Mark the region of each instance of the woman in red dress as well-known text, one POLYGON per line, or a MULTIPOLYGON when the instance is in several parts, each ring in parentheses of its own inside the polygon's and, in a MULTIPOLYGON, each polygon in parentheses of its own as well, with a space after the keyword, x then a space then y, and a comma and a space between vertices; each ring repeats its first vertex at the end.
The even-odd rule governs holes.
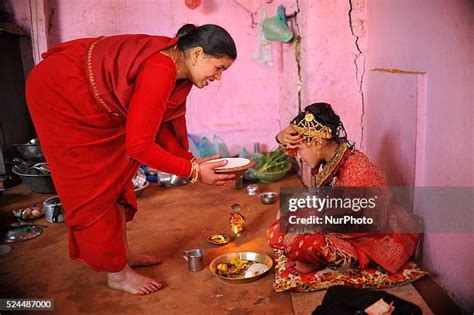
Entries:
MULTIPOLYGON (((408 281, 402 272, 396 275, 408 261, 415 251, 421 230, 419 219, 394 202, 379 169, 371 162, 364 153, 356 149, 348 142, 344 126, 329 104, 317 103, 309 106, 292 121, 289 127, 282 130, 277 136, 277 140, 289 154, 296 155, 312 169, 312 188, 339 187, 351 188, 344 190, 345 193, 373 192, 378 194, 377 208, 372 213, 377 226, 377 230, 358 232, 352 230, 333 233, 329 231, 335 226, 310 226, 316 232, 306 233, 294 233, 288 229, 288 215, 284 215, 268 229, 269 244, 277 251, 277 260, 286 263, 278 267, 276 289, 302 287, 306 290, 322 288, 320 284, 313 284, 315 277, 309 273, 330 267, 340 270, 346 274, 354 274, 369 267, 369 263, 375 264, 393 277, 378 278, 371 276, 372 280, 380 284, 386 280, 394 284, 408 281)), ((354 214, 353 210, 349 209, 349 214, 354 214)))
POLYGON ((57 45, 43 55, 44 60, 33 69, 27 81, 26 93, 28 106, 58 194, 64 207, 69 233, 70 256, 91 266, 94 270, 108 273, 108 286, 135 294, 150 294, 162 288, 162 283, 136 273, 131 267, 161 263, 159 258, 131 253, 126 240, 125 224, 133 218, 137 205, 132 182, 140 163, 164 171, 212 185, 222 185, 233 179, 233 175, 218 175, 212 170, 225 162, 201 164, 205 160, 195 159, 188 150, 187 133, 185 118, 186 98, 193 85, 201 89, 214 80, 220 80, 223 72, 231 66, 237 55, 234 41, 227 31, 216 25, 205 25, 198 27, 189 24, 182 27, 175 38, 143 35, 124 35, 79 39, 57 45))

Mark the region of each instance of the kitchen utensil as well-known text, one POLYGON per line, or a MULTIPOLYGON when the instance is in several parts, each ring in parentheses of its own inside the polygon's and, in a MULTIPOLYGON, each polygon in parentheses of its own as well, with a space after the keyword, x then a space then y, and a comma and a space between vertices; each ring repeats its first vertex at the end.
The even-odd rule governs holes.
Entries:
POLYGON ((204 267, 204 260, 203 262, 204 254, 204 250, 200 249, 193 249, 191 250, 185 250, 183 253, 183 257, 188 263, 188 268, 190 271, 195 272, 202 270, 204 267))
POLYGON ((53 197, 46 199, 43 203, 43 205, 45 213, 45 218, 48 222, 55 223, 59 223, 64 222, 64 210, 58 196, 53 196, 53 197))
POLYGON ((211 272, 218 277, 223 280, 234 283, 239 284, 251 282, 256 280, 264 276, 273 266, 273 262, 272 258, 268 255, 264 253, 258 252, 252 252, 248 251, 246 252, 237 252, 227 253, 219 256, 212 261, 209 267, 211 272), (222 276, 217 273, 217 265, 221 263, 228 263, 233 256, 240 259, 264 264, 269 268, 266 272, 247 278, 233 278, 222 276))
POLYGON ((267 192, 259 195, 260 199, 263 204, 272 204, 276 202, 278 195, 278 193, 274 192, 267 192))

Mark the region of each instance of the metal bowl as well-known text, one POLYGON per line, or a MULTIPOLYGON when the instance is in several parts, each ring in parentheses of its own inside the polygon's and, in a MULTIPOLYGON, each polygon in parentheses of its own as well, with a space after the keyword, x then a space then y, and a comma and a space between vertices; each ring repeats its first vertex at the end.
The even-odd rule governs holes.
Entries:
POLYGON ((254 252, 234 252, 221 255, 216 258, 211 262, 209 267, 211 272, 216 276, 225 281, 237 284, 247 283, 252 282, 264 276, 273 266, 273 259, 268 255, 264 253, 254 252), (228 263, 232 257, 237 257, 237 258, 255 262, 264 264, 268 267, 267 271, 261 274, 248 278, 231 278, 222 276, 217 273, 217 265, 220 263, 228 263))
POLYGON ((256 184, 251 184, 247 186, 247 194, 251 196, 255 195, 260 191, 260 187, 256 184))
POLYGON ((274 192, 267 192, 259 195, 260 199, 263 204, 272 204, 276 202, 278 195, 278 193, 274 192))
POLYGON ((33 139, 28 142, 29 143, 21 144, 13 144, 12 146, 19 152, 22 159, 30 161, 45 161, 45 159, 39 142, 38 139, 33 139))
POLYGON ((56 192, 52 179, 51 174, 31 174, 25 173, 23 169, 16 165, 12 168, 12 172, 20 177, 22 181, 31 191, 46 194, 52 194, 56 192))
POLYGON ((186 178, 177 176, 177 175, 172 174, 164 172, 157 172, 157 181, 160 186, 169 187, 187 185, 189 182, 186 178))
POLYGON ((148 181, 144 181, 146 182, 141 186, 134 189, 136 196, 137 197, 139 197, 143 191, 144 189, 148 187, 150 183, 148 181))
POLYGON ((228 244, 231 240, 230 236, 229 236, 225 234, 214 234, 216 235, 211 235, 207 238, 208 242, 214 245, 216 245, 220 246, 228 244), (220 242, 212 238, 215 237, 221 237, 219 238, 224 240, 221 242, 220 242))

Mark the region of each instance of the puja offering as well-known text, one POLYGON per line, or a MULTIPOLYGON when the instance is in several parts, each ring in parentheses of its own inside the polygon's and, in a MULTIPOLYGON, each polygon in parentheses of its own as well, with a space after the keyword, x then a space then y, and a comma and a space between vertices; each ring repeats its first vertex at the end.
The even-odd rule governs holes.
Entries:
POLYGON ((251 160, 244 158, 219 158, 221 159, 216 159, 210 160, 204 163, 206 163, 217 162, 225 160, 227 161, 227 164, 223 166, 215 168, 214 171, 216 173, 223 173, 227 174, 231 173, 236 175, 236 177, 240 177, 246 170, 254 166, 255 162, 251 160))
POLYGON ((273 261, 268 254, 253 252, 235 252, 222 255, 216 258, 211 262, 210 267, 211 272, 222 279, 237 283, 244 283, 253 281, 261 277, 273 267, 273 261))
POLYGON ((241 231, 243 231, 245 224, 245 219, 243 215, 239 212, 241 208, 239 204, 233 204, 231 207, 232 211, 230 214, 229 222, 231 227, 231 230, 237 237, 241 231))
POLYGON ((276 202, 278 195, 278 193, 274 192, 267 192, 259 195, 260 199, 263 204, 272 204, 276 202))
POLYGON ((15 210, 12 210, 13 215, 18 218, 26 220, 39 218, 40 217, 44 216, 44 208, 40 205, 33 205, 28 207, 15 210))
POLYGON ((220 234, 217 234, 209 236, 207 240, 212 244, 217 245, 224 245, 229 243, 231 239, 230 238, 228 235, 220 234))

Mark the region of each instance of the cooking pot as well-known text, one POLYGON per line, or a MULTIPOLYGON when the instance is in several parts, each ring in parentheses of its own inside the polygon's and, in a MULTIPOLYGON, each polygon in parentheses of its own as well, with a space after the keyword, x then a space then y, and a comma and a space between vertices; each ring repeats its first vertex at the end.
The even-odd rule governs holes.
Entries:
POLYGON ((54 197, 49 198, 44 201, 43 204, 45 214, 45 218, 48 222, 55 223, 59 223, 64 222, 64 210, 58 196, 54 196, 54 197))

